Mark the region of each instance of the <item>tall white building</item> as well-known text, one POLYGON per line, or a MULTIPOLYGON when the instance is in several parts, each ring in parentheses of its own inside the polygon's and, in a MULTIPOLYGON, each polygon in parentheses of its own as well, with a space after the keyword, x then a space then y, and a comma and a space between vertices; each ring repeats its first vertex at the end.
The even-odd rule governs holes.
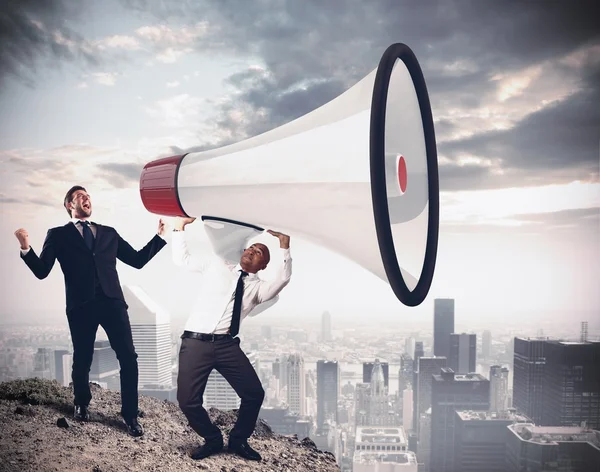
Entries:
POLYGON ((305 383, 304 362, 303 357, 299 354, 292 354, 287 359, 287 395, 288 405, 291 412, 304 416, 306 414, 305 409, 305 400, 306 396, 305 389, 305 383))
POLYGON ((123 286, 125 299, 130 308, 128 309, 134 344, 138 357, 139 378, 138 385, 141 390, 145 387, 160 388, 172 388, 171 359, 170 314, 151 299, 149 295, 139 287, 133 286, 123 286))
MULTIPOLYGON (((239 397, 227 381, 217 370, 213 370, 209 376, 203 398, 203 403, 206 408, 212 407, 223 410, 239 409, 241 401, 239 397)), ((258 370, 259 364, 257 352, 250 352, 247 355, 253 367, 258 375, 258 370)))
POLYGON ((508 399, 508 375, 509 373, 508 368, 497 365, 490 366, 490 411, 495 412, 500 412, 505 411, 509 408, 508 399))

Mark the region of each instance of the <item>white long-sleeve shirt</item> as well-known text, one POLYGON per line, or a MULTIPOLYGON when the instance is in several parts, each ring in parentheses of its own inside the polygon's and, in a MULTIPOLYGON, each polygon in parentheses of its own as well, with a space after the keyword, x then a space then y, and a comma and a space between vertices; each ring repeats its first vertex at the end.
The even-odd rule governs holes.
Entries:
MULTIPOLYGON (((173 260, 175 264, 203 274, 203 280, 198 289, 198 301, 195 305, 186 323, 185 330, 201 333, 225 334, 229 332, 232 316, 235 291, 241 268, 239 264, 228 264, 216 256, 205 258, 200 258, 192 254, 188 250, 184 231, 172 232, 171 244, 173 260)), ((258 305, 275 298, 290 281, 292 268, 292 261, 289 249, 282 249, 283 263, 272 280, 267 281, 259 278, 257 274, 248 274, 244 279, 244 288, 240 318, 240 326, 245 317, 258 305)))

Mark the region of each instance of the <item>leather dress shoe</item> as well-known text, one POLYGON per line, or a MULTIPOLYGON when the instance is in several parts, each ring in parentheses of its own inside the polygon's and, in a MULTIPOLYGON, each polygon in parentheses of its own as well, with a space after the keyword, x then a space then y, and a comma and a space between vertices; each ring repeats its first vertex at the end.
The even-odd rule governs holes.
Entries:
POLYGON ((89 414, 88 407, 84 405, 75 405, 74 415, 74 419, 78 421, 82 421, 86 422, 89 421, 89 414))
POLYGON ((129 434, 134 437, 139 437, 143 435, 144 433, 143 427, 142 427, 137 418, 131 418, 133 419, 125 420, 129 434))
POLYGON ((250 446, 246 440, 241 441, 230 441, 228 445, 228 450, 248 460, 261 461, 262 458, 260 454, 250 446))
POLYGON ((208 441, 203 445, 194 450, 191 454, 191 458, 195 460, 203 459, 211 455, 218 453, 223 450, 223 439, 217 440, 208 441))

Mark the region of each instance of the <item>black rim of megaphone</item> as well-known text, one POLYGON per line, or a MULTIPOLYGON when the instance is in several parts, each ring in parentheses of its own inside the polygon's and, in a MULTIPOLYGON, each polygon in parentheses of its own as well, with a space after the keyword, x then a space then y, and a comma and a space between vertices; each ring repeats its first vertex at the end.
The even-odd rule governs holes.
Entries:
POLYGON ((240 226, 246 227, 260 231, 264 231, 264 228, 248 223, 238 221, 230 219, 212 216, 202 216, 201 219, 203 221, 214 221, 226 223, 233 224, 240 226))
POLYGON ((401 302, 408 306, 417 306, 426 298, 432 282, 436 261, 439 227, 439 182, 436 144, 432 113, 425 81, 419 64, 412 50, 404 44, 398 43, 388 47, 380 61, 375 79, 371 109, 370 136, 370 161, 371 189, 377 237, 387 278, 395 294, 401 302), (394 64, 399 59, 404 63, 410 73, 416 92, 420 109, 425 140, 428 177, 428 225, 426 249, 422 272, 414 291, 409 290, 402 275, 398 262, 391 229, 387 196, 385 168, 385 124, 386 108, 389 84, 394 64))

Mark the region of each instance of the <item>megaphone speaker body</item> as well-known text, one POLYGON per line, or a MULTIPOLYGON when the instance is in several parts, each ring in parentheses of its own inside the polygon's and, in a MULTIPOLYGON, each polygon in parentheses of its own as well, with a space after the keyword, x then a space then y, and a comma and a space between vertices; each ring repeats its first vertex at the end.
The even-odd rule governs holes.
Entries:
POLYGON ((146 165, 140 179, 140 192, 145 207, 151 212, 169 216, 216 217, 271 228, 295 235, 345 256, 389 283, 398 299, 407 306, 417 306, 425 299, 432 281, 436 259, 439 223, 439 185, 436 146, 432 115, 425 82, 416 57, 406 45, 394 44, 385 51, 377 68, 349 90, 325 105, 287 124, 258 136, 221 148, 156 160, 146 165))

